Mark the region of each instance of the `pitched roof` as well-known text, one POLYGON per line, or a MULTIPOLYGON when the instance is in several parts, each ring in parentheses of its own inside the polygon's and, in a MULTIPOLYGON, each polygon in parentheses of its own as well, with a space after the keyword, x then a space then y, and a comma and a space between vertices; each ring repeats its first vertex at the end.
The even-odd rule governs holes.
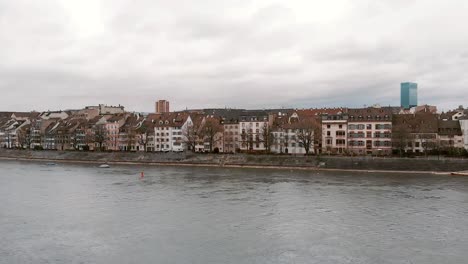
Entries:
POLYGON ((438 115, 427 112, 421 112, 414 114, 401 114, 393 115, 393 126, 403 126, 407 128, 410 133, 438 133, 438 115))
POLYGON ((375 121, 386 120, 391 121, 392 115, 393 115, 393 111, 391 108, 387 107, 378 107, 380 108, 372 107, 369 107, 365 108, 352 108, 348 109, 348 116, 350 121, 375 121))
POLYGON ((439 135, 462 135, 462 133, 460 123, 458 120, 443 120, 439 119, 438 124, 438 129, 439 135))
POLYGON ((167 112, 169 113, 152 114, 148 116, 156 127, 179 127, 183 125, 186 122, 190 115, 188 112, 167 112))

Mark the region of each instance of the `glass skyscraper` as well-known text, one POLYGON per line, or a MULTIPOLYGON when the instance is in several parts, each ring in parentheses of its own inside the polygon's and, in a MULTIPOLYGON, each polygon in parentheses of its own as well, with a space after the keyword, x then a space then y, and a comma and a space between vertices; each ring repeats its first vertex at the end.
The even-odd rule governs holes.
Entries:
POLYGON ((405 82, 406 83, 401 83, 401 107, 408 109, 409 108, 417 106, 418 102, 417 95, 417 83, 405 82))

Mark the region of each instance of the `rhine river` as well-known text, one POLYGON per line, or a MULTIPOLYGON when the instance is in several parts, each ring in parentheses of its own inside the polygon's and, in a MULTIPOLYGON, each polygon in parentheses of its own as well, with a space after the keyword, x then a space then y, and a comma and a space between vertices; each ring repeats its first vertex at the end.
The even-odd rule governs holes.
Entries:
POLYGON ((247 169, 167 167, 115 166, 109 169, 100 169, 93 165, 59 164, 51 167, 41 163, 0 161, 0 263, 192 263, 196 264, 221 263, 245 264, 249 263, 355 263, 384 264, 388 263, 429 264, 468 263, 468 178, 438 175, 406 175, 367 173, 351 173, 247 169), (145 171, 145 177, 140 180, 140 171, 145 171))

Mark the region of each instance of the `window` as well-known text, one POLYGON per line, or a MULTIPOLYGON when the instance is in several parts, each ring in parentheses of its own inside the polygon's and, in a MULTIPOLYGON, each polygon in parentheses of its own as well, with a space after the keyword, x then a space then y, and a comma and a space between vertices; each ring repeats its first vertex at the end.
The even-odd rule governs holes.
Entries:
POLYGON ((337 139, 336 141, 336 145, 345 145, 345 140, 343 139, 337 139))
POLYGON ((331 132, 329 131, 327 131, 327 136, 331 136, 331 132))
POLYGON ((345 131, 336 131, 336 136, 345 136, 345 131))
POLYGON ((339 125, 339 129, 342 129, 342 125, 339 125))
POLYGON ((371 130, 372 128, 372 124, 367 124, 366 127, 366 129, 371 130))

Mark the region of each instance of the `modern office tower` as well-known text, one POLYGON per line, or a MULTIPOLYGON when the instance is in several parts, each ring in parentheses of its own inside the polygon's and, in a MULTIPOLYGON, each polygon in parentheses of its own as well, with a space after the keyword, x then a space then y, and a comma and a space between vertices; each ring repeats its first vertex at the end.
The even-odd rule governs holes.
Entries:
POLYGON ((418 105, 418 101, 417 96, 418 96, 417 91, 418 86, 417 83, 405 82, 401 84, 401 107, 408 109, 412 107, 414 107, 418 105))

